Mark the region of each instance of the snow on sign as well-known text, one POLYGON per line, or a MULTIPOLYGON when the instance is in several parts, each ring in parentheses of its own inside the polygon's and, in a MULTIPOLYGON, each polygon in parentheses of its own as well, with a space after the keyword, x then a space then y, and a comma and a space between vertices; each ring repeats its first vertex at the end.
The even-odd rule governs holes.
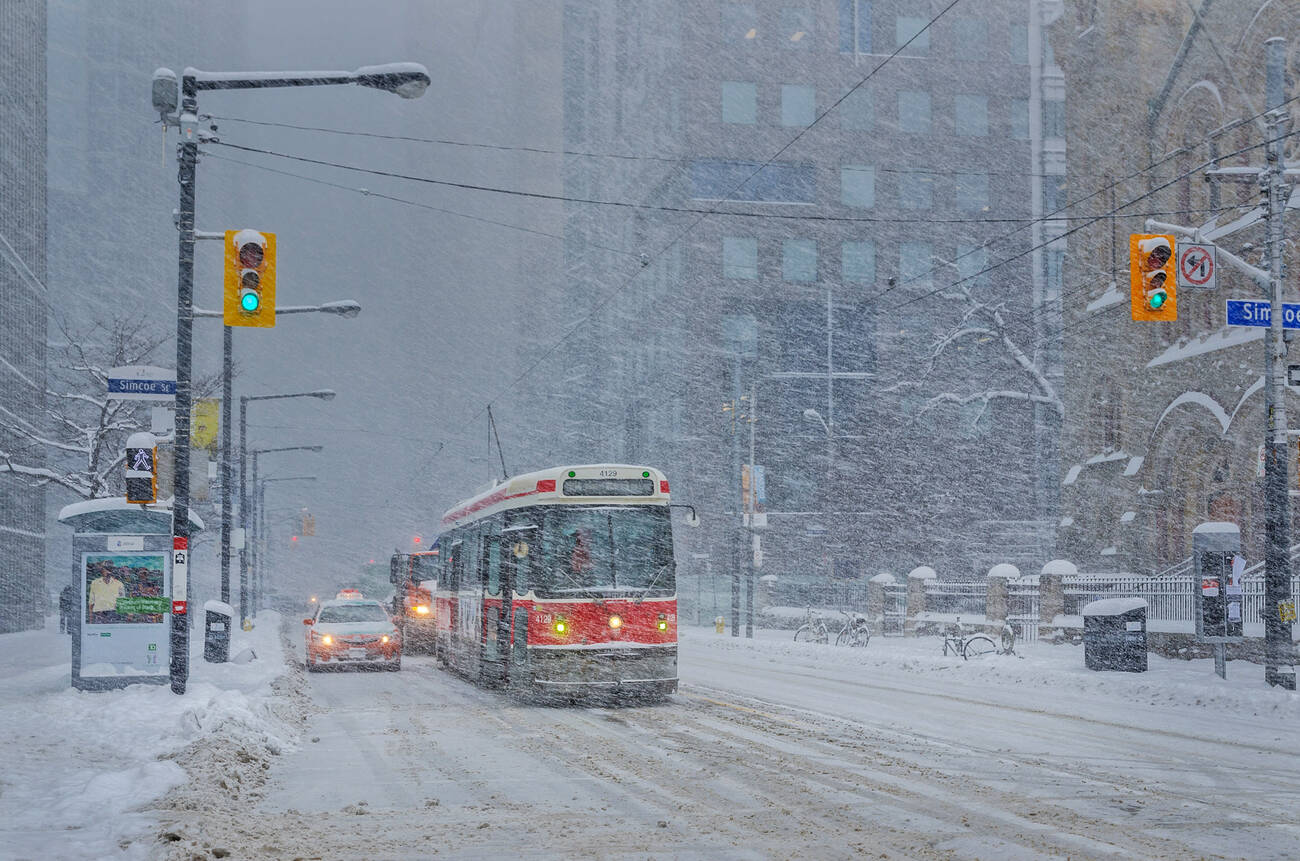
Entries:
POLYGON ((1217 248, 1211 244, 1186 244, 1179 247, 1177 271, 1177 282, 1179 286, 1192 288, 1215 289, 1217 285, 1217 248))
MULTIPOLYGON (((1226 321, 1229 326, 1268 327, 1271 323, 1271 303, 1262 301, 1240 300, 1226 300, 1226 321)), ((1283 329, 1300 329, 1300 303, 1283 303, 1283 329)))
POLYGON ((122 399, 166 401, 174 401, 176 384, 176 375, 174 370, 149 366, 122 366, 109 369, 107 377, 107 387, 108 397, 112 399, 122 399))

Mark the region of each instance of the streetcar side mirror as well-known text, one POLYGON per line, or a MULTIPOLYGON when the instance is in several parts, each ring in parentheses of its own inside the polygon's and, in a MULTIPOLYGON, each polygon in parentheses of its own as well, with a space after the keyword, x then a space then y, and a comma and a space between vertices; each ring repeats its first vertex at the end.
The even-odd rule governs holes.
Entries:
POLYGON ((698 528, 700 525, 700 520, 697 514, 693 511, 687 515, 686 522, 687 525, 692 528, 698 528))
POLYGON ((307 618, 303 620, 303 624, 309 626, 314 624, 314 623, 313 619, 309 618, 307 618))

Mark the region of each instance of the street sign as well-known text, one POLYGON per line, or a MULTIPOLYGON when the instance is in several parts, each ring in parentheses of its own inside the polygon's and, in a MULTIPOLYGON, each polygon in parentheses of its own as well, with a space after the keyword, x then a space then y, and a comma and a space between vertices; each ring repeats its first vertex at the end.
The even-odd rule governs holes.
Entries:
MULTIPOLYGON (((1270 302, 1246 300, 1226 300, 1226 323, 1231 326, 1258 327, 1268 327, 1271 323, 1271 307, 1270 302)), ((1283 303, 1283 329, 1300 329, 1300 303, 1283 303)))
POLYGON ((170 401, 174 400, 176 385, 176 370, 147 366, 121 366, 109 369, 107 376, 107 391, 109 399, 170 401))
POLYGON ((1192 288, 1215 289, 1217 285, 1217 247, 1210 244, 1180 244, 1178 253, 1177 280, 1178 285, 1192 288))

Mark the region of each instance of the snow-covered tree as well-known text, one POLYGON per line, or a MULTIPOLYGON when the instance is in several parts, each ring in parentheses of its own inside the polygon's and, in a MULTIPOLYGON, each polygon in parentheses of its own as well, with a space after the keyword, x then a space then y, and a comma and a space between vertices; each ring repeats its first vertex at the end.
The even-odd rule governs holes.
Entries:
MULTIPOLYGON (((10 451, 0 449, 0 472, 15 473, 36 485, 56 485, 82 499, 110 496, 123 492, 125 440, 130 433, 149 428, 149 402, 111 399, 107 396, 107 371, 118 366, 154 363, 158 350, 171 336, 144 323, 116 319, 75 333, 56 322, 61 338, 51 346, 50 377, 46 389, 44 427, 34 427, 17 416, 0 411, 0 428, 23 444, 10 451)), ((197 383, 196 392, 212 388, 212 380, 197 383)))

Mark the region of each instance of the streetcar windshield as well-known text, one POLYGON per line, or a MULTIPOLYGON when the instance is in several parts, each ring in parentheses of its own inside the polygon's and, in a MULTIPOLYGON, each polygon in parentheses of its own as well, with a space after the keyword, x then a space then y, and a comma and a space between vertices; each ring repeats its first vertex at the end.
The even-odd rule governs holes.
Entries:
POLYGON ((676 592, 670 517, 667 507, 647 505, 552 509, 546 512, 543 522, 541 570, 535 574, 534 588, 540 593, 559 595, 590 594, 670 595, 676 592))
POLYGON ((412 557, 412 580, 416 582, 439 579, 441 570, 440 557, 436 554, 423 554, 412 557))

